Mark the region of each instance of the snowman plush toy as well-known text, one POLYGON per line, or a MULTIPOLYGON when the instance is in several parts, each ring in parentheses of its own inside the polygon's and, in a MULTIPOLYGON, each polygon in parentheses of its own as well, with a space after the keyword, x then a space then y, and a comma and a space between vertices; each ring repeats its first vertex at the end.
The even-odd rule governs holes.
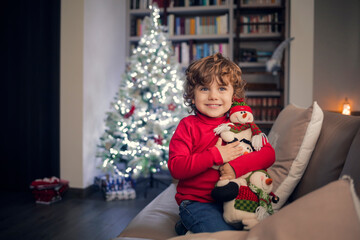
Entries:
POLYGON ((272 191, 272 180, 266 170, 256 170, 248 173, 238 178, 231 180, 223 180, 216 185, 211 194, 214 199, 219 202, 223 202, 224 209, 223 216, 226 222, 238 228, 242 227, 246 230, 250 229, 260 221, 273 214, 272 202, 276 203, 280 200, 272 191))
POLYGON ((249 106, 245 103, 243 98, 239 99, 235 98, 229 112, 230 123, 225 123, 220 125, 214 129, 215 134, 219 135, 225 143, 231 143, 235 141, 240 141, 243 139, 250 141, 254 149, 257 151, 261 149, 264 143, 264 140, 267 139, 266 134, 262 133, 258 126, 254 122, 253 112, 249 106))
MULTIPOLYGON (((219 180, 212 192, 212 196, 216 201, 224 203, 224 212, 223 214, 225 221, 235 226, 240 226, 245 225, 245 229, 250 229, 260 221, 273 213, 271 202, 277 203, 278 199, 272 192, 272 180, 265 170, 258 170, 246 174, 234 180, 219 180)), ((213 130, 218 135, 227 143, 238 141, 243 148, 245 153, 250 153, 254 151, 259 151, 267 140, 266 136, 254 122, 253 114, 251 109, 244 101, 244 99, 237 99, 235 98, 229 113, 230 123, 222 124, 213 130)))

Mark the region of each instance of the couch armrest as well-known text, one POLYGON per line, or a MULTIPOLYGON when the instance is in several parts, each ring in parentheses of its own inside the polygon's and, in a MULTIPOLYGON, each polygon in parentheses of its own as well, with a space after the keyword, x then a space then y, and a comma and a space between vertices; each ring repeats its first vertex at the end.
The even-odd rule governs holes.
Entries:
POLYGON ((333 182, 300 198, 283 208, 278 212, 271 216, 265 219, 253 228, 249 233, 249 238, 260 239, 272 239, 276 240, 299 239, 360 239, 360 216, 358 215, 360 206, 360 201, 353 192, 352 186, 352 182, 348 180, 338 180, 333 182))
POLYGON ((175 199, 176 188, 176 184, 172 183, 171 185, 160 194, 143 209, 128 225, 120 234, 117 239, 124 239, 122 240, 131 239, 166 239, 177 236, 174 228, 176 223, 179 219, 179 209, 175 199))

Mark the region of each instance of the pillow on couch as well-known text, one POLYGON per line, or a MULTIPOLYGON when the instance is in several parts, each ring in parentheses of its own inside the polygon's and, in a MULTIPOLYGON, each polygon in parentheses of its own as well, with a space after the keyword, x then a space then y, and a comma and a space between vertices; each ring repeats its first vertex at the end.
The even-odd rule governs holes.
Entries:
POLYGON ((267 170, 273 179, 273 192, 281 199, 278 203, 273 205, 275 211, 279 210, 285 203, 301 178, 306 168, 319 136, 323 120, 323 112, 315 101, 308 109, 297 107, 291 104, 281 111, 274 124, 269 134, 269 141, 275 150, 276 156, 276 162, 267 170))

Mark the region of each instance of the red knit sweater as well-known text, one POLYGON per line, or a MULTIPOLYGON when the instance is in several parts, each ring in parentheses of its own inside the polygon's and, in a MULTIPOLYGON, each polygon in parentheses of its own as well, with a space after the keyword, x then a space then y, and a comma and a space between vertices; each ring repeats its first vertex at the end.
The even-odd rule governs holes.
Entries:
MULTIPOLYGON (((173 178, 178 179, 177 192, 175 197, 178 204, 185 200, 192 200, 202 202, 214 202, 211 196, 211 192, 220 176, 218 171, 212 168, 213 165, 222 165, 223 161, 220 153, 215 145, 219 137, 213 131, 219 124, 228 123, 229 119, 225 116, 220 118, 211 118, 198 113, 197 115, 191 115, 181 120, 170 142, 169 153, 168 167, 173 178)), ((268 168, 275 162, 275 151, 267 141, 260 151, 254 152, 250 154, 246 154, 230 162, 235 172, 237 177, 241 176, 251 171, 268 168)))

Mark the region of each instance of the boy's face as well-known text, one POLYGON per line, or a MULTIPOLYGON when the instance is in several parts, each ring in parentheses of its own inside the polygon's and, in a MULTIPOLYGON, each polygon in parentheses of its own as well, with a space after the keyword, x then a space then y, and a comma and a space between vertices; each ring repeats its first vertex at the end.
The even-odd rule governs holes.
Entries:
POLYGON ((223 86, 219 85, 219 83, 215 80, 208 86, 204 86, 200 85, 196 86, 194 93, 194 98, 192 101, 195 105, 197 110, 206 116, 215 118, 224 116, 225 113, 231 108, 234 91, 233 86, 230 84, 223 86))

